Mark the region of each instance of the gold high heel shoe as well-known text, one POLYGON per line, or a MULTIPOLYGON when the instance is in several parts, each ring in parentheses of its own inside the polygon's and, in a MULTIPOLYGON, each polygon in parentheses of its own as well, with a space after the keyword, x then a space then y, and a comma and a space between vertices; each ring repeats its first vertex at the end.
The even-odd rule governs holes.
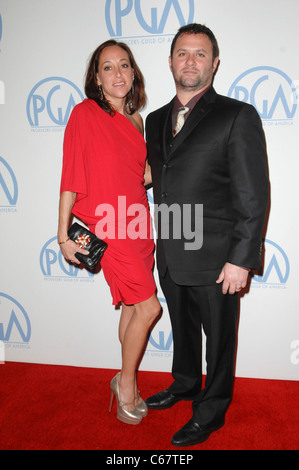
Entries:
POLYGON ((117 419, 127 424, 135 425, 139 424, 142 420, 142 416, 140 412, 136 409, 135 404, 135 400, 130 403, 124 403, 120 401, 119 388, 118 377, 120 374, 118 373, 111 381, 110 385, 111 391, 111 398, 110 403, 109 412, 111 412, 114 396, 116 397, 117 403, 117 419), (134 405, 134 409, 130 411, 123 407, 133 405, 134 405))
POLYGON ((136 398, 135 396, 135 407, 139 412, 142 416, 142 417, 146 417, 148 414, 148 408, 146 404, 142 398, 140 396, 140 391, 138 391, 138 394, 136 398), (136 404, 136 403, 139 399, 140 401, 140 402, 136 404))

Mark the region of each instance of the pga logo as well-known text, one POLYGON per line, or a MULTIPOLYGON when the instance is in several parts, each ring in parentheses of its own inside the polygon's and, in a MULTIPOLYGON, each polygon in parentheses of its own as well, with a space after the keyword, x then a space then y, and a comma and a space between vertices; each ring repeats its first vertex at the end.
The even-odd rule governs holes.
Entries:
POLYGON ((290 272, 290 265, 288 257, 284 250, 276 243, 270 240, 265 239, 265 257, 264 272, 262 276, 254 276, 252 281, 258 285, 265 284, 275 286, 285 286, 288 280, 290 272))
MULTIPOLYGON (((150 345, 155 349, 153 350, 159 351, 165 353, 173 353, 173 333, 170 326, 170 329, 166 330, 168 331, 162 331, 157 328, 154 329, 151 333, 149 337, 149 345, 150 345)), ((159 298, 160 303, 165 305, 165 307, 167 307, 166 300, 163 298, 159 298)))
POLYGON ((159 330, 157 338, 155 334, 156 333, 151 333, 149 339, 149 343, 157 350, 165 352, 172 352, 173 338, 173 334, 171 330, 168 335, 169 336, 166 336, 164 331, 160 331, 159 330))
POLYGON ((255 107, 263 121, 284 121, 293 119, 297 109, 298 96, 296 83, 282 71, 276 68, 267 66, 260 66, 248 70, 243 73, 234 81, 229 90, 228 96, 244 102, 249 103, 255 107))
POLYGON ((94 274, 86 269, 81 269, 77 266, 66 262, 64 258, 57 242, 57 235, 47 241, 42 248, 40 255, 40 267, 43 275, 47 278, 62 278, 75 279, 84 277, 87 278, 93 278, 94 274))
MULTIPOLYGON (((177 20, 179 27, 193 22, 194 18, 194 0, 106 0, 105 9, 105 15, 107 28, 111 37, 131 36, 132 26, 130 19, 134 15, 141 29, 140 34, 148 33, 151 35, 165 34, 166 25, 168 20, 172 22, 177 20)), ((173 35, 173 25, 171 32, 173 35)), ((139 34, 137 30, 135 36, 139 34)), ((134 25, 134 31, 137 29, 134 25)))
POLYGON ((81 91, 74 83, 67 79, 60 77, 50 77, 42 80, 36 84, 30 92, 27 101, 26 111, 28 120, 31 127, 35 128, 40 127, 65 127, 72 111, 74 107, 84 99, 84 97, 81 91))
POLYGON ((16 177, 10 165, 0 156, 0 207, 15 207, 17 203, 18 197, 18 185, 16 177))
POLYGON ((4 342, 19 343, 28 343, 31 338, 31 325, 29 317, 27 313, 21 304, 16 300, 10 296, 4 293, 0 293, 0 341, 4 342))

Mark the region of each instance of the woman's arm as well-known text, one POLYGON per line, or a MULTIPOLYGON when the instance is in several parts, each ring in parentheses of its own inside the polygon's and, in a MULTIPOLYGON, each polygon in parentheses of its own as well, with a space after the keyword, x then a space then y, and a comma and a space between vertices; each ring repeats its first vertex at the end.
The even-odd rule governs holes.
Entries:
MULTIPOLYGON (((143 120, 141 116, 137 111, 132 117, 133 118, 135 127, 139 130, 142 135, 144 135, 144 127, 143 120)), ((146 159, 144 178, 144 186, 150 185, 152 182, 151 169, 149 165, 147 160, 146 159)))
POLYGON ((76 264, 80 264, 79 260, 75 257, 75 253, 79 252, 85 255, 89 253, 87 250, 81 249, 74 242, 69 239, 68 234, 68 229, 70 224, 70 220, 72 211, 76 198, 76 193, 66 191, 61 193, 59 205, 59 212, 58 233, 57 237, 62 253, 66 260, 76 264))
POLYGON ((151 184, 152 182, 151 168, 147 160, 146 161, 145 167, 144 180, 144 186, 147 186, 151 184))

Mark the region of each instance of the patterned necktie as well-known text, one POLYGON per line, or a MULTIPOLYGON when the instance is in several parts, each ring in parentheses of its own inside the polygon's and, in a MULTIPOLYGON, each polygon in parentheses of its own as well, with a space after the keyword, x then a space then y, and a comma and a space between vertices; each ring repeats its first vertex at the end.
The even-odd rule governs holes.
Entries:
POLYGON ((188 107, 181 107, 178 112, 177 119, 175 127, 173 131, 173 136, 176 136, 180 131, 184 125, 185 121, 185 114, 188 113, 189 109, 188 107))

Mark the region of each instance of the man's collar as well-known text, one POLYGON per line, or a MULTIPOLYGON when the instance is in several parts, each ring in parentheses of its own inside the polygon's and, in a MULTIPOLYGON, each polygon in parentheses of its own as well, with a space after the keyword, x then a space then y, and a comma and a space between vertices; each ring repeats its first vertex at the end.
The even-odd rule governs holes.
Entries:
MULTIPOLYGON (((211 85, 210 85, 193 97, 185 106, 189 108, 189 114, 199 100, 211 87, 211 85)), ((176 113, 183 105, 180 101, 176 95, 174 102, 173 111, 173 113, 176 113)))

